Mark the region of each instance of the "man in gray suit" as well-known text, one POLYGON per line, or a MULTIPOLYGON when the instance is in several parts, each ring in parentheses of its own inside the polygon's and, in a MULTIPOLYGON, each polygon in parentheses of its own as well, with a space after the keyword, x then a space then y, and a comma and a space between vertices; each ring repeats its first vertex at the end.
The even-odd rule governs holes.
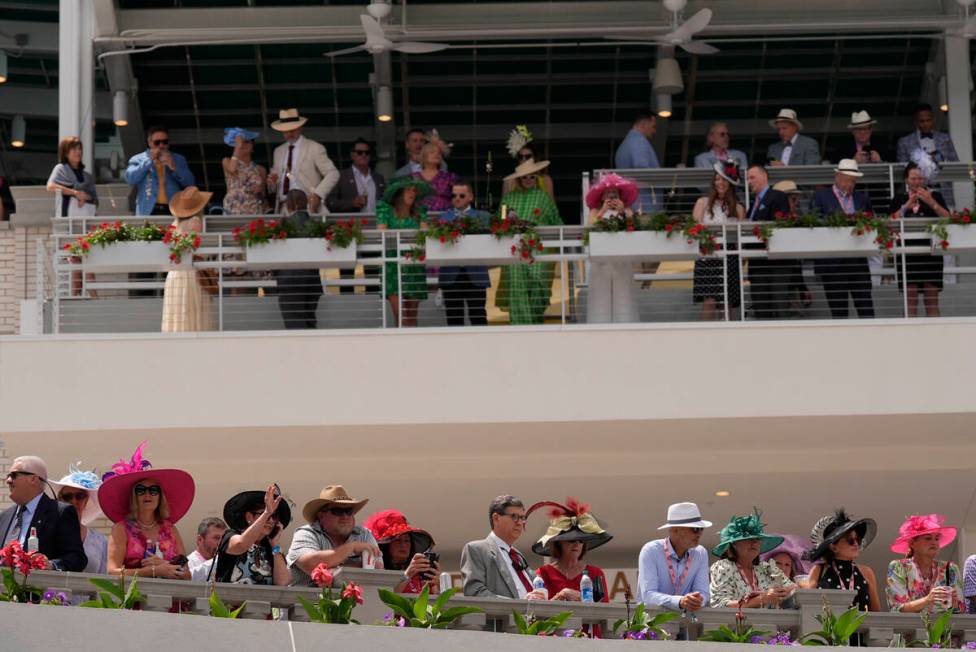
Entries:
POLYGON ((813 139, 799 133, 803 127, 802 123, 798 120, 796 112, 792 109, 784 108, 779 113, 775 119, 769 121, 770 126, 777 130, 780 140, 770 145, 767 151, 767 157, 770 165, 776 167, 806 165, 820 165, 822 161, 818 143, 813 139))
POLYGON ((462 551, 461 568, 464 595, 473 596, 536 600, 546 598, 545 594, 533 590, 532 585, 533 574, 521 552, 514 548, 514 544, 523 533, 527 517, 523 503, 516 496, 500 495, 493 500, 489 510, 490 534, 484 539, 467 543, 462 551))

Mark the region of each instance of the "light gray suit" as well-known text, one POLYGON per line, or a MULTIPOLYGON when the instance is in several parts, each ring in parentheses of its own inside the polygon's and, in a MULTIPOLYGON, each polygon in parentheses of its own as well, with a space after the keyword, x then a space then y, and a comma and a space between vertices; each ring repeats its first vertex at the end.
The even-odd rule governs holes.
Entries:
MULTIPOLYGON (((461 571, 463 579, 463 591, 465 596, 497 597, 501 598, 518 599, 519 595, 508 567, 512 561, 505 558, 492 538, 488 538, 467 543, 461 553, 461 571)), ((532 578, 533 572, 527 568, 525 572, 532 578)))
MULTIPOLYGON (((801 134, 797 134, 796 140, 793 145, 789 163, 790 166, 808 165, 820 165, 822 161, 818 143, 812 138, 801 134)), ((782 155, 785 147, 784 142, 780 141, 770 145, 767 150, 767 157, 771 159, 781 160, 782 155)))

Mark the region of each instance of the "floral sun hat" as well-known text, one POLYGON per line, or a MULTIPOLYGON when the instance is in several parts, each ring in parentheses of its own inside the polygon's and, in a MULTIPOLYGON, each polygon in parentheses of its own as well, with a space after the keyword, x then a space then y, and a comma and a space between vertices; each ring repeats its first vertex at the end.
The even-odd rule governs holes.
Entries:
POLYGON ((92 471, 81 471, 81 461, 69 465, 69 473, 57 481, 50 480, 49 484, 53 487, 56 495, 60 494, 60 490, 65 487, 70 487, 87 491, 88 499, 84 511, 78 515, 81 524, 87 526, 102 515, 102 511, 99 505, 98 490, 103 481, 92 471))

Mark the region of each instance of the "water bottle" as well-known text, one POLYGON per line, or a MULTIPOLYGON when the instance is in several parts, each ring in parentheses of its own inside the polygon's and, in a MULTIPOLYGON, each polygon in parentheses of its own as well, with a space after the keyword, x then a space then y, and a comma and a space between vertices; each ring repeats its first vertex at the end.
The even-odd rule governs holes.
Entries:
POLYGON ((548 591, 546 587, 545 582, 538 570, 536 576, 533 581, 533 587, 534 591, 539 592, 543 594, 544 598, 548 600, 548 591))
POLYGON ((29 536, 27 540, 27 552, 37 552, 39 549, 39 541, 35 527, 31 527, 29 536))
POLYGON ((580 581, 580 586, 581 602, 594 602, 593 582, 587 570, 582 570, 582 577, 580 581))
POLYGON ((157 554, 157 548, 153 540, 147 540, 144 558, 148 558, 157 554))
POLYGON ((453 588, 453 580, 451 575, 447 572, 442 572, 439 577, 439 584, 440 592, 442 593, 453 588))

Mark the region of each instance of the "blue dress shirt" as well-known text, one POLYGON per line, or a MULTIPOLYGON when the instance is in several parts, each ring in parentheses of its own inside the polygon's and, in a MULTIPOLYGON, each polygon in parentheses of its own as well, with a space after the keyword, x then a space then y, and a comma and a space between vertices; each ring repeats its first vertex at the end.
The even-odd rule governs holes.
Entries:
POLYGON ((702 545, 689 550, 679 559, 670 543, 669 538, 647 542, 640 551, 638 575, 639 598, 645 605, 679 610, 680 599, 686 594, 696 592, 702 595, 705 606, 709 603, 709 574, 708 553, 702 545), (683 582, 677 587, 673 587, 665 555, 670 555, 676 578, 680 578, 690 563, 691 567, 683 582))
MULTIPOLYGON (((158 178, 155 166, 148 149, 130 158, 125 174, 126 183, 136 187, 136 215, 150 215, 156 202, 158 187, 158 178)), ((189 168, 185 158, 181 155, 170 151, 175 167, 175 172, 164 166, 165 185, 167 197, 171 199, 174 195, 184 188, 195 185, 195 178, 189 168)))
MULTIPOLYGON (((620 169, 637 169, 660 168, 660 163, 655 151, 646 137, 636 129, 631 129, 616 151, 615 160, 615 168, 620 169)), ((641 189, 639 196, 639 204, 642 211, 646 213, 659 209, 654 193, 651 189, 641 189)))
POLYGON ((753 203, 751 204, 748 219, 748 221, 755 221, 755 214, 762 205, 763 200, 769 189, 768 184, 760 193, 753 198, 753 203))
MULTIPOLYGON (((29 537, 30 527, 38 504, 43 494, 39 494, 24 506, 24 512, 22 520, 22 528, 20 534, 20 542, 22 546, 26 548, 27 540, 29 537)), ((15 522, 11 521, 11 529, 15 522)), ((15 518, 16 520, 16 511, 15 518)))

